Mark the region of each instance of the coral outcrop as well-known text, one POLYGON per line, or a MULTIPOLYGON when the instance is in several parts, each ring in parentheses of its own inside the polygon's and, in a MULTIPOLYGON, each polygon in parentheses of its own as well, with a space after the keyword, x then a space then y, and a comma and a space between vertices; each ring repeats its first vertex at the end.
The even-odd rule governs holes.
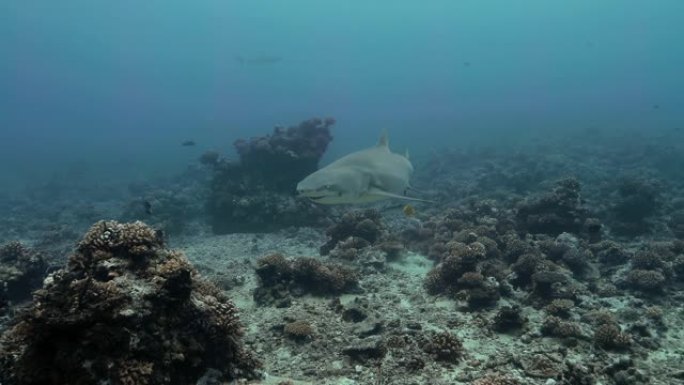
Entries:
POLYGON ((330 254, 333 256, 351 260, 356 258, 360 249, 376 244, 386 232, 385 227, 381 219, 380 211, 373 209, 367 209, 369 210, 347 212, 333 225, 326 230, 326 234, 329 238, 327 242, 320 247, 320 255, 326 255, 330 254))
POLYGON ((338 264, 324 263, 314 258, 302 257, 289 259, 281 254, 273 254, 262 257, 257 261, 256 272, 261 284, 254 292, 255 301, 260 304, 268 304, 286 308, 290 305, 292 296, 308 293, 319 295, 334 295, 349 291, 355 288, 358 283, 358 272, 338 264))
POLYGON ((552 191, 537 199, 525 202, 518 208, 518 224, 522 230, 533 233, 542 233, 556 236, 564 232, 579 233, 582 229, 583 224, 588 217, 586 210, 583 206, 580 190, 580 184, 575 178, 567 178, 557 182, 552 191))
POLYGON ((10 385, 47 384, 94 384, 103 381, 113 384, 195 384, 207 371, 217 371, 224 380, 255 376, 260 363, 239 343, 242 332, 237 308, 220 290, 203 280, 182 254, 165 248, 158 233, 141 222, 127 223, 100 221, 91 227, 64 268, 49 275, 42 288, 35 292, 33 304, 18 319, 14 326, 3 334, 0 352, 0 378, 2 383, 10 385))
POLYGON ((3 285, 0 288, 0 302, 7 302, 16 303, 31 299, 31 291, 40 287, 46 272, 47 265, 42 255, 17 241, 12 241, 5 244, 0 247, 0 283, 3 285))
POLYGON ((456 363, 463 358, 465 353, 462 342, 458 337, 448 332, 444 332, 440 333, 436 333, 426 340, 422 350, 432 355, 436 360, 451 363, 456 363))
POLYGON ((428 292, 434 294, 444 293, 465 299, 471 308, 477 308, 496 304, 500 296, 500 284, 494 276, 485 277, 482 273, 484 263, 486 259, 486 248, 482 243, 474 242, 468 245, 452 241, 447 244, 450 250, 449 254, 427 275, 425 286, 428 292))
POLYGON ((614 204, 610 207, 609 214, 612 220, 611 225, 612 230, 618 234, 628 236, 632 236, 650 232, 653 228, 653 223, 649 220, 657 214, 662 207, 662 198, 659 193, 660 189, 657 181, 641 177, 626 177, 617 186, 617 194, 614 204))
POLYGON ((251 175, 260 177, 261 182, 272 190, 281 191, 287 191, 303 178, 317 169, 319 160, 323 155, 332 139, 330 128, 336 123, 333 118, 315 118, 301 122, 299 125, 287 128, 276 126, 272 134, 262 137, 253 138, 249 140, 239 139, 234 144, 236 150, 240 157, 241 164, 251 175))
POLYGON ((319 161, 332 139, 330 129, 336 121, 331 118, 322 119, 314 118, 288 128, 276 127, 271 135, 245 140, 238 140, 234 144, 240 158, 239 162, 218 159, 215 155, 206 155, 202 157, 202 163, 212 168, 213 174, 206 203, 206 209, 213 232, 220 234, 239 232, 268 232, 285 227, 318 224, 326 217, 324 209, 294 196, 296 184, 307 175, 317 170, 319 161))

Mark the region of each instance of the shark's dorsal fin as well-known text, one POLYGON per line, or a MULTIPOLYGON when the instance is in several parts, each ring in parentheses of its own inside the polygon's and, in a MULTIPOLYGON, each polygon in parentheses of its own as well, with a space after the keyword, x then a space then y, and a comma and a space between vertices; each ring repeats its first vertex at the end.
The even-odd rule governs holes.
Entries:
POLYGON ((387 129, 383 129, 381 132, 381 135, 377 144, 377 147, 380 147, 389 148, 388 136, 387 129))
POLYGON ((408 148, 406 149, 405 150, 404 156, 407 160, 410 159, 410 156, 408 148))

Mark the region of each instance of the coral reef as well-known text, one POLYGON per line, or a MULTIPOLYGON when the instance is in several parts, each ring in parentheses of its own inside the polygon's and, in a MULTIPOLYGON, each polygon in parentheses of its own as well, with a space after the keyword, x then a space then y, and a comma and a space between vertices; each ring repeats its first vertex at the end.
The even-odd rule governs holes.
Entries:
POLYGON ((259 364, 239 343, 242 332, 236 308, 217 288, 202 280, 182 254, 165 249, 158 233, 141 222, 129 223, 101 221, 91 227, 68 262, 68 266, 50 275, 42 288, 35 293, 34 301, 13 327, 3 334, 0 352, 0 374, 3 384, 74 384, 97 383, 106 378, 114 384, 193 384, 210 369, 218 371, 226 381, 242 377, 254 377, 259 364))
POLYGON ((290 322, 284 325, 283 330, 284 334, 290 338, 299 341, 307 340, 312 338, 314 334, 314 330, 311 324, 306 321, 298 320, 296 321, 290 322))
POLYGON ((543 334, 548 336, 565 338, 570 337, 583 337, 580 326, 576 323, 571 321, 565 321, 558 317, 550 316, 545 319, 542 325, 541 330, 543 334))
POLYGON ((676 237, 680 239, 684 239, 684 210, 679 210, 672 213, 668 222, 668 227, 676 237))
POLYGON ((630 335, 621 331, 619 326, 615 323, 608 322, 610 323, 603 323, 596 328, 594 332, 594 341, 596 345, 605 349, 617 349, 622 350, 627 348, 632 344, 632 340, 630 335))
POLYGON ((276 126, 271 135, 246 140, 240 139, 234 143, 235 148, 240 157, 241 165, 247 170, 249 174, 260 179, 268 189, 278 191, 288 191, 302 179, 317 169, 319 160, 323 155, 332 139, 330 129, 335 123, 334 118, 314 118, 302 122, 298 125, 287 128, 276 126))
POLYGON ((630 288, 645 294, 654 294, 661 293, 670 285, 674 283, 678 268, 676 255, 671 245, 665 245, 651 244, 645 246, 632 255, 630 267, 625 276, 618 277, 615 281, 618 286, 623 287, 630 288))
POLYGON ((659 271, 640 269, 634 269, 628 274, 627 281, 634 289, 650 292, 661 292, 665 286, 666 280, 665 276, 659 271))
POLYGON ((492 321, 492 327, 495 331, 502 332, 509 332, 523 328, 528 321, 526 317, 521 314, 521 310, 519 306, 506 306, 499 309, 492 321))
POLYGON ((163 190, 165 191, 154 191, 147 193, 143 199, 136 199, 129 202, 124 209, 122 214, 120 220, 125 222, 137 220, 143 220, 151 226, 162 230, 169 235, 177 235, 185 233, 189 224, 200 217, 202 210, 199 200, 187 193, 178 192, 163 190))
POLYGON ((468 245, 459 242, 454 241, 447 243, 449 253, 428 275, 425 282, 425 286, 428 292, 433 294, 446 293, 462 297, 467 301, 470 307, 476 308, 495 304, 500 296, 499 283, 495 277, 486 277, 479 271, 483 270, 482 265, 486 258, 486 248, 481 242, 473 242, 468 245))
POLYGON ((361 249, 374 245, 386 234, 385 226, 381 219, 380 211, 374 209, 359 211, 353 211, 345 213, 331 226, 327 228, 326 233, 329 239, 325 244, 320 247, 320 254, 350 260, 356 259, 361 249))
POLYGON ((464 357, 464 350, 462 342, 454 335, 448 332, 443 332, 441 333, 435 334, 428 339, 423 346, 423 350, 433 356, 436 360, 451 363, 456 363, 464 357))
POLYGON ((471 384, 476 385, 520 385, 519 381, 513 378, 500 374, 491 374, 476 380, 471 384))
MULTIPOLYGON (((208 237, 195 217, 171 241, 184 248, 198 269, 230 293, 211 289, 171 251, 164 250, 154 229, 128 228, 139 235, 120 237, 121 229, 110 222, 108 236, 101 228, 85 240, 66 270, 52 273, 25 313, 16 308, 0 309, 0 327, 11 328, 3 338, 0 350, 11 349, 13 354, 0 354, 2 365, 33 362, 34 383, 42 383, 40 363, 66 362, 65 369, 88 354, 87 365, 78 368, 106 383, 155 383, 161 370, 173 377, 181 368, 193 377, 176 383, 219 384, 236 378, 221 359, 224 321, 232 325, 236 315, 226 296, 245 304, 240 320, 249 326, 242 335, 232 334, 229 350, 243 342, 262 357, 271 384, 397 384, 568 385, 678 383, 684 378, 681 368, 682 292, 684 288, 684 243, 682 239, 684 176, 684 140, 661 141, 604 139, 592 132, 592 140, 555 142, 545 136, 518 149, 452 148, 417 167, 412 183, 436 204, 418 205, 407 215, 401 202, 384 202, 373 210, 346 212, 334 208, 312 215, 312 204, 293 198, 284 174, 270 178, 263 162, 286 158, 292 143, 309 139, 281 130, 268 137, 238 142, 245 159, 230 163, 217 152, 206 152, 195 167, 196 177, 134 185, 123 200, 151 200, 153 216, 144 218, 166 233, 174 234, 164 217, 177 203, 191 210, 208 194, 215 203, 225 198, 225 206, 207 206, 225 231, 260 231, 208 237), (72 323, 52 323, 56 303, 72 323), (262 234, 290 223, 318 225, 262 234), (52 361, 44 359, 36 348, 21 349, 34 340, 52 361), (63 300, 64 293, 79 292, 78 301, 63 300), (283 255, 320 255, 315 258, 287 258, 283 255), (179 188, 185 183, 194 183, 190 190, 179 188), (635 174, 626 180, 623 169, 635 174), (167 196, 160 192, 172 186, 167 196)), ((20 239, 50 257, 73 240, 85 218, 122 217, 105 207, 122 207, 122 200, 92 204, 89 197, 72 207, 78 197, 56 184, 58 203, 48 205, 19 199, 0 204, 2 240, 20 239)), ((252 368, 249 359, 230 363, 252 368)), ((39 199, 48 199, 50 190, 44 188, 39 199)), ((317 151, 300 150, 313 158, 317 151)), ((1 375, 15 374, 4 366, 1 375)))
POLYGON ((628 177, 621 180, 617 187, 617 197, 609 212, 612 220, 610 228, 619 235, 632 236, 648 232, 652 230, 652 223, 648 222, 651 217, 655 216, 662 207, 662 199, 659 194, 660 188, 657 181, 640 177, 628 177))
POLYGON ((31 299, 31 292, 40 287, 46 272, 47 265, 42 255, 34 250, 28 248, 18 241, 13 241, 0 246, 0 283, 3 285, 0 288, 0 302, 6 302, 17 303, 31 299))
POLYGON ((290 226, 302 226, 322 223, 325 218, 325 210, 304 200, 296 199, 294 195, 296 184, 307 175, 317 170, 319 161, 331 140, 330 128, 335 122, 333 118, 320 119, 314 118, 288 128, 276 127, 272 135, 246 140, 238 140, 234 144, 240 158, 240 162, 233 162, 217 158, 213 155, 202 156, 202 163, 212 168, 213 174, 205 207, 213 232, 219 234, 238 232, 266 232, 290 226))
POLYGON ((270 304, 279 307, 286 307, 290 305, 292 296, 307 293, 322 295, 336 295, 354 289, 358 282, 358 274, 354 271, 337 264, 326 264, 314 258, 301 257, 293 259, 287 259, 281 254, 271 254, 257 260, 256 272, 260 281, 260 285, 254 292, 255 301, 260 304, 270 304))
POLYGON ((518 209, 518 223, 521 229, 533 233, 542 233, 556 236, 564 232, 579 233, 583 228, 583 224, 589 216, 584 207, 580 193, 580 184, 574 177, 558 181, 551 192, 535 200, 523 202, 518 209))
POLYGON ((206 198, 206 187, 209 182, 211 174, 208 168, 193 164, 187 167, 181 174, 154 182, 143 180, 128 184, 128 192, 129 196, 120 213, 117 217, 121 222, 129 222, 140 220, 157 229, 162 230, 167 237, 172 237, 196 233, 206 221, 203 204, 206 198))

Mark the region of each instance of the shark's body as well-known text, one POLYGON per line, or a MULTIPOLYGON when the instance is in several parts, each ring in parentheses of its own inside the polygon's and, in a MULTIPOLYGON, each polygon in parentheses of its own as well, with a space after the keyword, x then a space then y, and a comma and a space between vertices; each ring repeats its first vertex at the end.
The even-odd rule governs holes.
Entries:
POLYGON ((413 167, 407 156, 392 153, 388 146, 387 136, 384 132, 379 142, 376 146, 348 154, 308 176, 298 184, 297 189, 299 195, 307 197, 316 203, 325 204, 345 204, 364 203, 393 198, 419 200, 405 196, 405 192, 410 188, 409 180, 413 171, 413 167))

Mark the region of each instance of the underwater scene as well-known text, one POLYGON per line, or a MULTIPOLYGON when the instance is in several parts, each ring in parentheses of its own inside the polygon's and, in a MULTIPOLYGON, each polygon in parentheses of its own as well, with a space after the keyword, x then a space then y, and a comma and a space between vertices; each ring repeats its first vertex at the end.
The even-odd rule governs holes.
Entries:
POLYGON ((226 0, 182 1, 2 0, 0 10, 0 385, 684 385, 684 3, 680 0, 518 0, 375 0, 226 0))

